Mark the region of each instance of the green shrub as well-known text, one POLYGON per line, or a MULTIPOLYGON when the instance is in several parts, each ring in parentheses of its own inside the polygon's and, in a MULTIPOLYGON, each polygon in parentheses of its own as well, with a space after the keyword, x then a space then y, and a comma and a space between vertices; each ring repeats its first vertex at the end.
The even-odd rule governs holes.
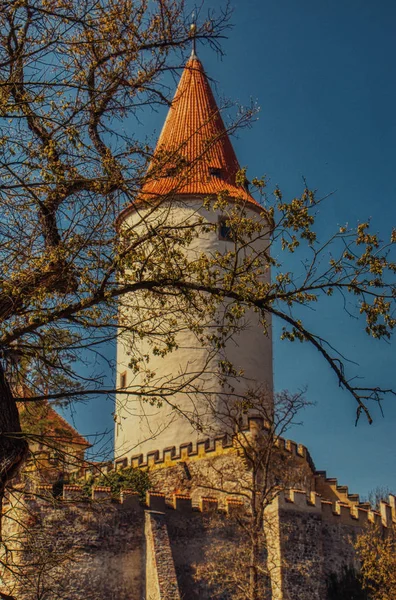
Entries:
POLYGON ((118 496, 123 489, 131 489, 139 494, 140 499, 144 501, 147 491, 152 487, 148 473, 131 467, 129 467, 118 471, 114 471, 107 474, 103 474, 97 478, 92 477, 83 483, 83 490, 86 495, 90 497, 91 495, 93 486, 103 486, 110 487, 113 495, 118 496))

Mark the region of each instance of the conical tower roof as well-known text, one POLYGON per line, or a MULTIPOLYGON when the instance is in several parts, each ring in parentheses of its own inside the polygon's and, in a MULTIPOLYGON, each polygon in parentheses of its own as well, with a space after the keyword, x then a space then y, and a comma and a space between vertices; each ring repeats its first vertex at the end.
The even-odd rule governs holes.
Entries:
POLYGON ((153 160, 148 171, 148 177, 142 189, 142 197, 148 200, 169 195, 212 195, 226 190, 229 197, 246 201, 259 205, 242 185, 237 185, 236 176, 240 167, 201 62, 193 52, 185 67, 156 147, 153 160))

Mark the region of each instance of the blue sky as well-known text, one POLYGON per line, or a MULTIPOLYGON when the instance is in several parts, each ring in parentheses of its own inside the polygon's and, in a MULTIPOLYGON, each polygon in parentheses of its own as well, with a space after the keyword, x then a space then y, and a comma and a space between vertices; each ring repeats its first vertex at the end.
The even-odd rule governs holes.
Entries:
MULTIPOLYGON (((303 176, 322 195, 335 192, 318 216, 318 236, 323 240, 341 224, 365 221, 368 217, 383 239, 388 239, 392 225, 396 225, 396 210, 394 178, 396 171, 396 83, 394 74, 396 3, 385 0, 374 3, 368 0, 299 1, 289 0, 239 0, 234 3, 233 27, 223 45, 225 55, 222 59, 207 48, 198 48, 199 55, 209 76, 215 80, 217 93, 247 105, 252 97, 261 108, 258 120, 251 129, 242 131, 233 141, 240 163, 247 166, 249 178, 266 173, 273 185, 278 184, 288 198, 300 194, 303 176)), ((370 426, 362 419, 355 428, 355 406, 352 398, 339 389, 334 376, 315 351, 304 345, 279 342, 279 327, 274 325, 274 364, 276 388, 294 391, 307 386, 307 398, 317 404, 302 415, 303 425, 290 431, 290 437, 308 446, 317 467, 349 487, 351 491, 363 494, 378 486, 387 486, 396 492, 396 451, 393 445, 396 421, 396 399, 389 398, 383 405, 384 417, 373 408, 374 424, 370 426)), ((307 317, 340 350, 360 366, 351 368, 351 374, 360 374, 369 385, 396 386, 395 346, 369 339, 362 331, 362 322, 351 320, 328 301, 307 317)), ((83 434, 112 428, 111 402, 98 400, 74 409, 73 420, 83 434)), ((157 136, 166 114, 165 109, 157 114, 150 114, 143 124, 149 135, 157 136)), ((220 3, 211 1, 204 6, 215 7, 220 3)), ((299 263, 290 264, 298 273, 299 263)))

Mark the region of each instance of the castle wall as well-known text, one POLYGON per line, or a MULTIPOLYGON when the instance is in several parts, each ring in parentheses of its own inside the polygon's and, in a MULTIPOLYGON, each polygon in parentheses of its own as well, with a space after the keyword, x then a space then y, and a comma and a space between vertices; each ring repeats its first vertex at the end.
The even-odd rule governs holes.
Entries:
MULTIPOLYGON (((197 460, 189 460, 188 456, 182 461, 150 471, 150 476, 155 489, 163 491, 169 498, 173 493, 187 494, 192 497, 193 503, 197 505, 200 497, 208 495, 218 499, 221 506, 225 506, 226 500, 230 495, 239 494, 242 486, 247 490, 252 491, 254 484, 251 472, 246 466, 242 457, 238 455, 234 448, 229 448, 227 452, 222 452, 218 449, 197 460)), ((288 450, 277 454, 272 460, 271 479, 275 480, 282 476, 285 487, 293 487, 310 491, 314 489, 314 479, 310 466, 303 457, 288 450)))
MULTIPOLYGON (((65 486, 63 500, 56 500, 45 494, 48 485, 38 490, 42 499, 20 498, 12 510, 12 519, 4 517, 4 542, 10 554, 2 557, 14 571, 13 578, 2 569, 1 575, 1 591, 23 600, 34 600, 45 597, 61 600, 179 600, 184 597, 193 600, 238 600, 245 598, 249 580, 250 549, 249 534, 240 526, 246 514, 241 499, 232 495, 226 498, 203 496, 193 502, 190 496, 178 494, 168 497, 158 492, 148 493, 146 507, 139 503, 136 494, 124 490, 120 499, 112 497, 110 488, 93 488, 93 502, 83 501, 83 488, 78 486, 65 486)), ((381 514, 324 500, 314 493, 291 490, 287 496, 282 491, 266 510, 263 537, 260 541, 260 599, 266 600, 325 600, 327 580, 330 574, 341 573, 343 566, 357 566, 352 544, 358 533, 368 527, 379 526, 386 530, 396 521, 396 499, 391 495, 389 503, 382 503, 381 514)))
MULTIPOLYGON (((216 438, 203 440, 195 444, 189 443, 171 447, 164 450, 133 456, 129 462, 126 457, 115 461, 115 468, 121 469, 129 466, 149 471, 151 481, 155 488, 170 496, 175 493, 187 493, 198 497, 210 489, 215 494, 239 492, 242 481, 249 485, 249 470, 239 453, 243 448, 235 438, 223 435, 216 438)), ((316 483, 315 469, 311 456, 305 446, 283 438, 266 438, 266 427, 261 418, 249 417, 245 427, 241 431, 247 438, 261 431, 263 435, 263 443, 268 444, 268 448, 274 445, 270 461, 272 474, 286 488, 304 489, 308 492, 314 491, 316 483)), ((87 475, 95 475, 97 469, 85 471, 87 475)), ((114 468, 111 463, 107 468, 114 468)))
POLYGON ((308 506, 305 493, 301 493, 301 497, 288 507, 283 500, 283 496, 276 498, 266 514, 265 529, 269 553, 268 564, 271 576, 273 600, 322 600, 326 597, 323 573, 323 552, 321 511, 320 500, 316 505, 308 506))
MULTIPOLYGON (((217 506, 214 502, 214 507, 203 513, 193 511, 180 517, 176 511, 167 514, 168 531, 171 542, 177 576, 182 597, 190 600, 237 599, 244 597, 241 588, 248 590, 249 580, 248 562, 249 558, 249 541, 246 534, 231 515, 217 510, 217 506)), ((261 600, 267 600, 270 587, 266 578, 261 578, 261 600)), ((265 565, 266 557, 263 551, 261 564, 265 565)))
MULTIPOLYGON (((221 407, 221 402, 231 402, 233 394, 244 394, 248 388, 261 388, 271 395, 272 389, 272 349, 270 325, 266 336, 256 313, 250 311, 239 321, 243 328, 232 340, 227 341, 225 349, 214 348, 210 353, 198 339, 198 333, 191 331, 190 315, 175 313, 177 332, 177 348, 163 357, 155 354, 146 340, 137 340, 128 334, 120 335, 117 350, 117 386, 122 373, 126 373, 126 387, 132 392, 142 392, 158 388, 167 393, 161 397, 162 407, 138 398, 119 393, 116 400, 116 427, 115 448, 116 458, 158 450, 188 442, 196 443, 200 439, 217 435, 222 427, 216 419, 216 413, 221 407), (238 371, 243 371, 243 377, 229 377, 229 385, 223 386, 218 377, 218 361, 227 358, 238 371), (153 375, 147 383, 142 373, 137 373, 129 366, 130 360, 140 358, 153 375), (200 432, 189 424, 188 419, 201 427, 200 432)), ((202 200, 192 200, 164 203, 150 214, 150 208, 141 207, 129 215, 123 225, 146 233, 150 226, 154 227, 160 222, 176 227, 203 218, 205 222, 217 225, 221 211, 209 211, 202 207, 202 200)), ((192 241, 185 251, 189 261, 198 260, 202 254, 211 255, 217 252, 222 254, 233 249, 233 243, 218 239, 218 231, 207 231, 192 241)), ((120 308, 120 328, 125 321, 130 324, 144 316, 156 332, 161 333, 165 317, 159 314, 155 317, 153 307, 142 297, 133 306, 120 308)), ((216 318, 221 319, 222 311, 220 307, 216 316, 209 316, 207 322, 194 323, 204 327, 205 334, 216 333, 216 318)), ((246 208, 249 218, 260 219, 256 211, 246 208)), ((252 242, 261 251, 266 247, 267 241, 252 242)), ((264 278, 269 281, 269 269, 264 278)))
POLYGON ((268 553, 269 557, 268 562, 271 579, 273 600, 323 600, 326 596, 326 589, 329 576, 335 574, 341 577, 344 567, 351 567, 358 571, 359 566, 354 549, 354 543, 359 533, 366 528, 379 528, 385 531, 396 523, 396 504, 394 495, 389 497, 390 503, 383 502, 380 513, 357 506, 353 506, 338 502, 333 503, 321 498, 315 493, 307 494, 303 491, 291 490, 287 496, 283 491, 267 509, 265 526, 267 535, 268 553))
POLYGON ((29 500, 27 504, 19 505, 17 521, 5 518, 3 534, 6 548, 18 548, 19 551, 6 555, 6 562, 14 572, 13 578, 3 567, 0 577, 6 584, 7 593, 21 600, 36 600, 40 598, 55 598, 59 600, 108 600, 112 598, 119 600, 141 600, 144 593, 144 524, 141 507, 137 510, 107 503, 94 503, 67 501, 54 503, 53 501, 29 500), (29 530, 23 529, 26 523, 29 530))
POLYGON ((358 534, 362 531, 363 527, 357 527, 352 524, 347 524, 335 521, 322 521, 322 550, 324 559, 323 562, 323 575, 326 580, 332 574, 342 575, 342 571, 345 566, 352 566, 359 570, 359 565, 357 561, 353 545, 355 542, 358 534))
POLYGON ((146 512, 145 519, 146 555, 146 600, 181 600, 169 536, 166 521, 163 513, 150 512, 146 512))

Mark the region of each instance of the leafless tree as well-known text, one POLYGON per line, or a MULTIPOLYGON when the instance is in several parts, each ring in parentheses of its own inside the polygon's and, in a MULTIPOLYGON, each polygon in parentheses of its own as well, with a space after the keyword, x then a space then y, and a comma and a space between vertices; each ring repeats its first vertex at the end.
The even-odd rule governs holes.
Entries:
POLYGON ((276 535, 270 518, 266 514, 266 509, 280 492, 289 489, 310 489, 309 468, 306 460, 285 449, 283 437, 290 426, 296 423, 297 414, 307 405, 303 393, 293 394, 286 392, 276 395, 274 404, 270 393, 256 392, 245 398, 224 404, 223 410, 216 407, 216 416, 222 423, 223 429, 233 441, 233 447, 239 458, 232 455, 220 455, 210 460, 204 468, 196 467, 193 486, 224 498, 241 499, 241 504, 232 514, 232 518, 239 531, 240 542, 237 553, 226 544, 222 552, 218 552, 215 558, 198 569, 198 576, 204 577, 220 593, 219 589, 228 588, 231 597, 243 600, 256 600, 265 596, 271 568, 267 563, 266 548, 268 535, 276 535), (229 559, 232 551, 233 559, 229 559))

